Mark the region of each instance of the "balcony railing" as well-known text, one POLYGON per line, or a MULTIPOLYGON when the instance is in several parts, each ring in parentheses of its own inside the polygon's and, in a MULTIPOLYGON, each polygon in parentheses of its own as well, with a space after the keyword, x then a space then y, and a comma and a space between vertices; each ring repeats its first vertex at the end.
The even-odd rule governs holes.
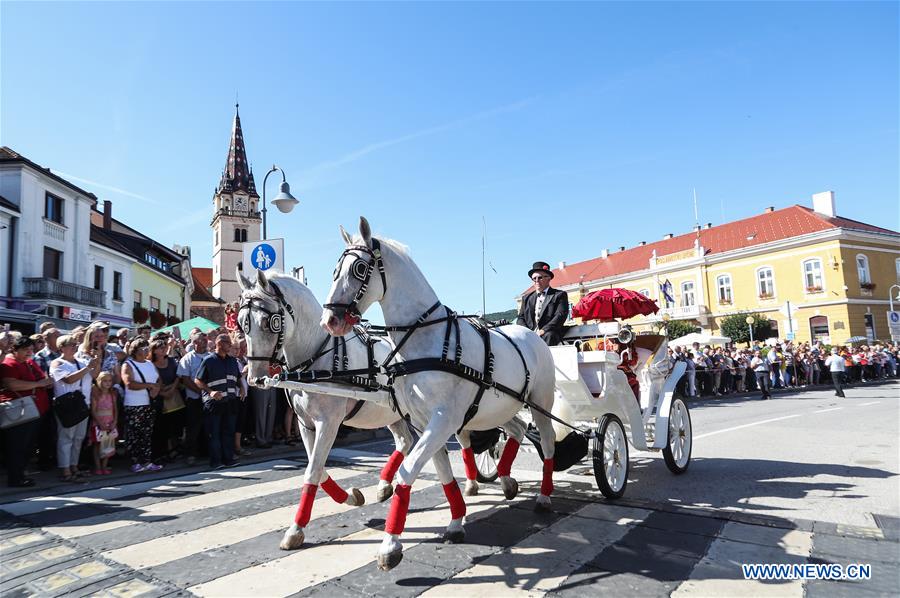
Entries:
POLYGON ((43 222, 44 228, 44 234, 54 239, 65 241, 65 237, 66 227, 62 225, 44 218, 43 222))
POLYGON ((50 278, 24 278, 25 288, 25 294, 30 297, 69 301, 84 305, 101 308, 105 307, 106 292, 92 288, 50 278))

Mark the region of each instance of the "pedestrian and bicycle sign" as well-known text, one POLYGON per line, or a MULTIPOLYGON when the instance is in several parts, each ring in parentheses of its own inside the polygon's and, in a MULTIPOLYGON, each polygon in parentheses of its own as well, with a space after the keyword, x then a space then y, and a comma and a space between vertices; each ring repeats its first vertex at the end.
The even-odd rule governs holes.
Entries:
POLYGON ((284 243, 284 239, 270 239, 266 240, 246 242, 242 244, 243 254, 243 268, 245 272, 251 269, 262 271, 273 271, 284 272, 284 266, 283 251, 284 243))
POLYGON ((890 335, 894 341, 900 339, 900 311, 888 311, 887 313, 888 323, 890 335))

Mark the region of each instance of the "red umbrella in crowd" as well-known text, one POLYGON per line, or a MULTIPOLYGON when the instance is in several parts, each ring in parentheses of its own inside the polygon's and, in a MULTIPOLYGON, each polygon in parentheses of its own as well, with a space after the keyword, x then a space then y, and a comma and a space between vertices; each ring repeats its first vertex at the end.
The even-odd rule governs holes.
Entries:
POLYGON ((580 300, 574 307, 572 311, 573 317, 581 317, 584 321, 593 320, 627 319, 639 314, 646 315, 656 313, 659 309, 655 301, 637 292, 620 288, 610 288, 591 292, 580 300))

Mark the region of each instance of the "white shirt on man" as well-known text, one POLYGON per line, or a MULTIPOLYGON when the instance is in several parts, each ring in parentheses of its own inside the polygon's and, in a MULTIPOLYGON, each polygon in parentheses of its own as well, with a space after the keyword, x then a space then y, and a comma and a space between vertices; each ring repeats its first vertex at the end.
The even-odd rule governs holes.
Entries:
POLYGON ((833 354, 826 358, 825 363, 826 367, 828 367, 830 372, 845 372, 845 361, 843 357, 839 355, 833 354))
MULTIPOLYGON (((202 363, 209 353, 201 353, 191 350, 180 359, 178 366, 177 375, 182 376, 187 376, 192 380, 196 378, 202 363)), ((187 387, 185 387, 187 399, 200 399, 201 395, 187 387)))

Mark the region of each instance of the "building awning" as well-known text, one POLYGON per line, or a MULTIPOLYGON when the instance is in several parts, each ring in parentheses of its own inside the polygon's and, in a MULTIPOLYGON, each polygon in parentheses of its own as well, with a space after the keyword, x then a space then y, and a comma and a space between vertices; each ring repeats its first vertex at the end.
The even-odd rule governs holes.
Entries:
POLYGON ((0 323, 8 322, 25 323, 35 323, 40 316, 40 315, 25 311, 0 307, 0 323))

